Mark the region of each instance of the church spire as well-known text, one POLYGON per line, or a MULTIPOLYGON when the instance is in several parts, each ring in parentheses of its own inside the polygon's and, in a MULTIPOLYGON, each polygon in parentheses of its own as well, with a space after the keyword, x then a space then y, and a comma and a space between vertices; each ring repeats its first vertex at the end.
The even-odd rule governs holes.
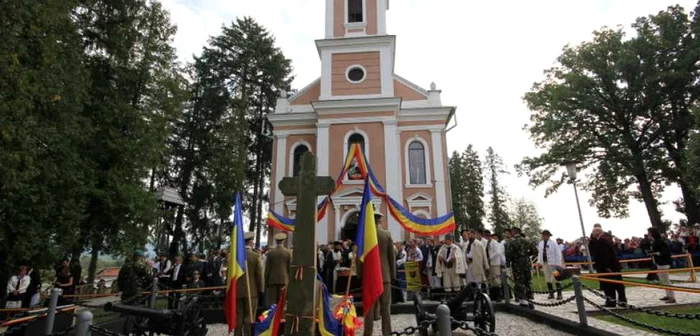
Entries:
POLYGON ((388 0, 326 0, 326 14, 325 39, 368 36, 386 35, 386 12, 388 9, 388 0))

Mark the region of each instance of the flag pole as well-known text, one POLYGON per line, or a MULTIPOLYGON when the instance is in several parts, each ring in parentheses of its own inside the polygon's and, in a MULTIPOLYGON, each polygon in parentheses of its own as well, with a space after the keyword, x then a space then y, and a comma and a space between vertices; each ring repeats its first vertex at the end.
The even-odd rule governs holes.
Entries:
POLYGON ((248 307, 249 311, 250 323, 254 323, 255 322, 254 317, 254 313, 252 307, 252 298, 250 288, 250 282, 248 268, 248 262, 246 259, 246 270, 245 274, 246 280, 247 295, 248 301, 248 307))

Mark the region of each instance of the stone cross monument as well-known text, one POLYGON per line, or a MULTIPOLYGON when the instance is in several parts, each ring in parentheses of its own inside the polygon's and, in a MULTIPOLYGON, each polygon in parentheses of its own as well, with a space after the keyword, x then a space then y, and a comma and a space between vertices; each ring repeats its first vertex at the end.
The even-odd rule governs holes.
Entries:
POLYGON ((315 331, 314 315, 316 286, 317 264, 316 234, 317 214, 317 196, 331 194, 335 188, 335 181, 330 177, 316 177, 316 157, 308 151, 301 157, 301 168, 299 177, 288 177, 281 180, 278 187, 285 196, 296 196, 297 203, 295 221, 295 228, 293 240, 294 248, 290 273, 290 280, 287 291, 287 309, 286 314, 285 335, 314 335, 315 331))

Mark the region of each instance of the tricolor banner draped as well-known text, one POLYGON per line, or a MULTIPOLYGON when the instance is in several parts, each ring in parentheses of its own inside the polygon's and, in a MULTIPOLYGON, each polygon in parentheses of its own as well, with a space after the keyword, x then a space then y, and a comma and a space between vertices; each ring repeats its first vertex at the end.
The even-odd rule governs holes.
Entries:
POLYGON ((330 306, 329 300, 330 296, 326 287, 321 277, 317 273, 317 279, 322 288, 321 296, 319 299, 320 304, 317 313, 318 328, 321 336, 342 336, 342 325, 333 315, 330 306))
POLYGON ((362 291, 363 307, 368 307, 363 310, 363 315, 367 316, 377 299, 384 291, 376 225, 374 217, 374 206, 371 200, 369 179, 367 177, 365 184, 358 221, 358 228, 356 240, 358 247, 358 259, 362 264, 362 291))
POLYGON ((280 297, 276 305, 271 306, 267 316, 262 322, 256 324, 254 328, 254 336, 278 336, 280 333, 280 323, 284 314, 285 303, 286 299, 286 287, 281 290, 280 297))
MULTIPOLYGON (((339 176, 336 180, 336 191, 342 183, 344 178, 353 166, 354 161, 363 179, 368 180, 372 194, 384 198, 388 207, 390 213, 405 230, 416 234, 430 236, 439 235, 454 231, 455 227, 455 222, 453 213, 451 212, 433 219, 425 219, 412 214, 409 210, 403 207, 401 203, 389 196, 379 182, 368 163, 364 154, 358 144, 353 144, 345 159, 344 164, 339 176)), ((276 228, 283 231, 290 232, 294 231, 294 220, 285 217, 269 208, 267 223, 270 227, 276 228)), ((330 201, 330 197, 326 197, 318 204, 317 219, 319 222, 325 215, 330 201)))
POLYGON ((245 275, 246 267, 246 253, 244 240, 243 221, 240 193, 236 193, 235 198, 235 205, 230 249, 228 257, 227 273, 227 286, 225 308, 225 313, 227 321, 229 333, 240 326, 236 326, 237 310, 237 283, 238 279, 245 275))

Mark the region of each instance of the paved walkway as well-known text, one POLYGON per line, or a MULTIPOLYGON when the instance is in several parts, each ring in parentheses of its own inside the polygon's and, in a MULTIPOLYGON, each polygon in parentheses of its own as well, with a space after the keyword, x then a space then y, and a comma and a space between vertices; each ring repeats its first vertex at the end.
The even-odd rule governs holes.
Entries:
MULTIPOLYGON (((669 304, 659 307, 665 304, 659 299, 665 295, 664 291, 658 289, 638 287, 631 287, 626 290, 627 298, 629 304, 641 307, 658 307, 654 309, 662 310, 666 307, 672 307, 676 305, 669 304)), ((634 329, 617 324, 601 320, 589 315, 588 322, 591 326, 612 332, 622 335, 638 335, 642 336, 659 334, 649 332, 645 332, 638 329, 634 329)), ((578 315, 575 301, 556 307, 546 307, 536 306, 537 310, 563 318, 578 322, 578 315)), ((677 291, 675 295, 678 304, 700 304, 700 294, 695 294, 677 291)), ((604 304, 604 300, 591 292, 584 289, 584 296, 589 299, 599 304, 604 304)), ((547 295, 543 295, 535 294, 535 302, 548 302, 552 303, 557 301, 551 300, 547 300, 547 295)), ((678 285, 691 288, 700 288, 700 283, 686 283, 678 285)), ((599 310, 588 304, 585 305, 588 312, 598 312, 599 310)), ((574 294, 572 292, 564 292, 566 298, 574 294)), ((621 312, 625 309, 618 308, 621 312)))

